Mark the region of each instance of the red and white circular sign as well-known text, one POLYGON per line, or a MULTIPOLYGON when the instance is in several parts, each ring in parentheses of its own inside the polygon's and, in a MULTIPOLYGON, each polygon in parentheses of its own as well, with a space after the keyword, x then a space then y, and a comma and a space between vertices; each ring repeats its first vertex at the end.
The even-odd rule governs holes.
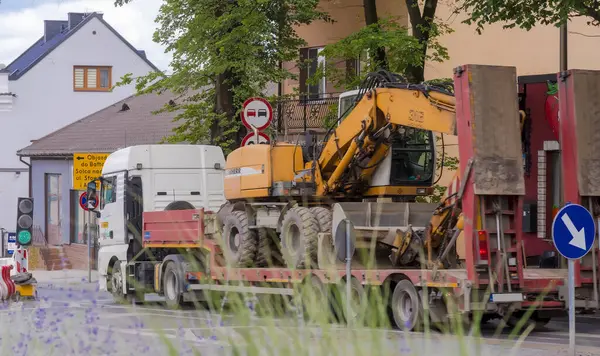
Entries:
POLYGON ((241 146, 245 146, 257 144, 269 144, 270 140, 269 136, 259 131, 258 136, 253 133, 250 133, 246 135, 243 139, 241 143, 241 146))
POLYGON ((269 102, 263 98, 254 97, 256 98, 250 98, 245 101, 243 105, 243 109, 241 113, 241 120, 244 125, 251 130, 253 125, 257 130, 261 131, 267 128, 271 123, 273 119, 273 109, 269 102))

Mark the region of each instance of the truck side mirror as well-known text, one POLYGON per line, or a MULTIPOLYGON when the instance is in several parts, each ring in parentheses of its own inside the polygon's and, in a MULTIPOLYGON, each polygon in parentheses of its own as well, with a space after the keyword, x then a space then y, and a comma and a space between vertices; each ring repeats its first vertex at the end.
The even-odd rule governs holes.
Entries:
POLYGON ((87 184, 87 204, 88 210, 93 211, 95 210, 98 204, 97 190, 96 183, 97 182, 93 181, 87 184))

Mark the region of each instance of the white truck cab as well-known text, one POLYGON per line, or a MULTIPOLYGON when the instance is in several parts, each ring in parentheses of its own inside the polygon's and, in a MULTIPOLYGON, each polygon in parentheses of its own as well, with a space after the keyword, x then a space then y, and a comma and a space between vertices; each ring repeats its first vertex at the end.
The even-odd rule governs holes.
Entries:
POLYGON ((142 228, 142 213, 150 211, 175 210, 202 208, 216 212, 225 202, 223 181, 224 177, 225 157, 220 147, 206 145, 158 144, 133 146, 121 149, 109 155, 103 167, 101 181, 101 188, 96 192, 99 199, 98 210, 99 236, 98 269, 101 290, 110 290, 110 273, 115 262, 129 262, 142 248, 141 240, 142 228))

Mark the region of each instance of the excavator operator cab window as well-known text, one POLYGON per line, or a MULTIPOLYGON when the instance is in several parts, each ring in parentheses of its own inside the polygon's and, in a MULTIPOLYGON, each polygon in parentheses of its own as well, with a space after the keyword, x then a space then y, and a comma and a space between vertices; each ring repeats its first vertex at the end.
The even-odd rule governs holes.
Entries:
POLYGON ((348 110, 354 106, 354 101, 358 94, 358 90, 352 90, 354 91, 345 92, 340 94, 338 104, 338 118, 341 117, 340 121, 339 121, 338 125, 350 114, 351 110, 348 110))
POLYGON ((429 131, 407 127, 401 127, 396 135, 393 136, 391 150, 392 155, 391 160, 390 183, 397 186, 401 185, 408 186, 430 186, 433 182, 435 171, 435 147, 433 144, 433 133, 429 131))

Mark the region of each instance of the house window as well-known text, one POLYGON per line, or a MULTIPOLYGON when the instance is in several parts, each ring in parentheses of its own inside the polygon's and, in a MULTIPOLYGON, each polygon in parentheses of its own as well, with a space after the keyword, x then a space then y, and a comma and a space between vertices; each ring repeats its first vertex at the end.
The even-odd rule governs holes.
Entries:
POLYGON ((325 63, 325 57, 320 55, 323 48, 304 48, 300 50, 300 55, 301 59, 305 64, 308 59, 308 65, 300 69, 300 92, 307 95, 308 100, 316 100, 324 98, 326 87, 326 78, 324 77, 319 80, 316 84, 308 83, 309 78, 313 77, 321 65, 324 69, 325 63))
POLYGON ((112 86, 112 68, 109 67, 74 66, 74 77, 73 82, 75 91, 109 91, 112 86))

